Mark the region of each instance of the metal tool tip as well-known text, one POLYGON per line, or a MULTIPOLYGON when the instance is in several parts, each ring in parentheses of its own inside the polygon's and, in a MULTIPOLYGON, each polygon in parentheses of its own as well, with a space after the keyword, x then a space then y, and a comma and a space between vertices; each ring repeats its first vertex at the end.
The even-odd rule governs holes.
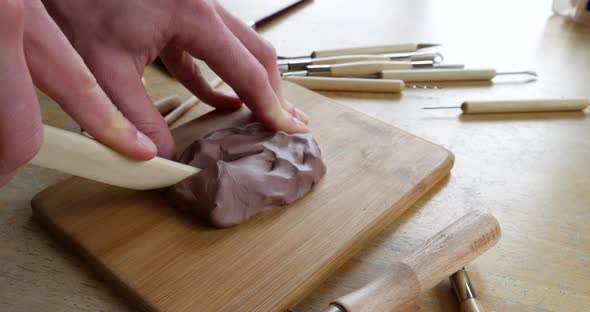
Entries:
POLYGON ((439 43, 419 43, 418 45, 417 43, 417 48, 420 49, 434 47, 442 45, 439 43))
POLYGON ((429 110, 442 109, 457 109, 462 108, 459 106, 439 106, 435 107, 422 107, 421 109, 429 110))

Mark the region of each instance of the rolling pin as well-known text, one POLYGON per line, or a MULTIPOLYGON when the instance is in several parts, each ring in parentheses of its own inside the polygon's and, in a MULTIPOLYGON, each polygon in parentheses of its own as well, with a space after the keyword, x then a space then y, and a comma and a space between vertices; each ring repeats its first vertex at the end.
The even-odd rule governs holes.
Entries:
POLYGON ((347 312, 392 311, 404 304, 417 298, 421 292, 431 288, 457 271, 496 244, 500 237, 501 233, 500 227, 496 219, 490 214, 477 211, 472 211, 437 234, 398 262, 394 263, 387 274, 359 289, 333 301, 323 312, 347 312))
POLYGON ((586 99, 536 99, 532 100, 506 100, 484 101, 465 101, 459 106, 425 107, 422 109, 453 109, 460 108, 464 114, 508 113, 542 112, 557 112, 578 111, 582 111, 590 105, 590 100, 586 99))
POLYGON ((44 125, 44 140, 39 152, 31 161, 32 164, 97 181, 126 188, 141 190, 161 188, 173 185, 199 172, 199 168, 194 167, 157 157, 147 161, 133 160, 114 151, 99 142, 76 133, 44 125))
POLYGON ((420 49, 425 48, 437 46, 440 44, 412 43, 406 44, 397 44, 387 45, 369 46, 337 49, 319 50, 313 51, 310 57, 315 58, 337 56, 342 55, 365 54, 380 54, 391 53, 410 52, 414 52, 420 49))
POLYGON ((492 79, 498 75, 528 75, 537 77, 537 73, 530 71, 504 72, 498 72, 493 69, 424 69, 414 70, 402 69, 400 70, 395 69, 391 70, 384 70, 378 75, 383 79, 397 79, 409 82, 428 82, 451 81, 487 81, 492 79))
POLYGON ((350 78, 309 77, 303 77, 292 76, 283 78, 286 80, 295 83, 311 90, 326 91, 348 91, 367 92, 390 93, 399 93, 403 90, 405 86, 404 82, 400 80, 376 79, 350 78))

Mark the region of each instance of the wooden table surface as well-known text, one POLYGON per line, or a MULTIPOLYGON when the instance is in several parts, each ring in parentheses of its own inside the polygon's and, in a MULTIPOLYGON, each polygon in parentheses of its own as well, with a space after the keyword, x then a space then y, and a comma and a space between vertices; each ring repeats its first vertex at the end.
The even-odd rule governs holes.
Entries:
MULTIPOLYGON (((439 90, 407 90, 401 95, 386 95, 328 92, 324 94, 351 107, 446 147, 455 153, 456 161, 451 176, 428 194, 293 310, 298 311, 318 311, 332 299, 363 284, 387 270, 387 264, 406 253, 468 211, 478 209, 493 212, 503 226, 503 237, 497 246, 467 267, 482 303, 491 311, 583 311, 590 302, 590 173, 586 166, 590 155, 590 121, 585 113, 522 114, 464 117, 454 110, 424 111, 421 106, 456 105, 464 100, 533 97, 590 97, 590 30, 550 14, 551 1, 526 0, 516 1, 466 1, 317 0, 260 30, 277 48, 280 55, 301 55, 315 49, 398 42, 441 42, 447 62, 466 64, 471 67, 487 66, 502 70, 530 69, 539 72, 540 80, 527 84, 519 78, 498 80, 493 84, 442 84, 439 90)), ((85 265, 44 232, 31 216, 29 202, 34 193, 66 177, 53 171, 26 166, 10 184, 0 190, 0 311, 135 311, 125 301, 92 273, 85 265)), ((451 311, 457 308, 448 282, 444 281, 407 306, 403 311, 451 311)), ((188 92, 152 67, 146 71, 148 91, 154 99, 175 92, 184 97, 188 92)), ((74 130, 78 127, 48 98, 40 94, 45 123, 74 130)))

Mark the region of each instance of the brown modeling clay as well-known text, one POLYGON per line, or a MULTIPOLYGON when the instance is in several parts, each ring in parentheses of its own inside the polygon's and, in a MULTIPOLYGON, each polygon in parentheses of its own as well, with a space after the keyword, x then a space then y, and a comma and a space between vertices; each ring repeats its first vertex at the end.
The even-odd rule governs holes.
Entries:
POLYGON ((236 225, 259 213, 269 210, 274 207, 291 203, 308 193, 327 171, 322 161, 320 149, 311 134, 289 134, 267 130, 260 123, 252 123, 244 126, 218 130, 196 141, 185 150, 179 161, 204 170, 173 186, 168 192, 168 197, 174 206, 184 211, 194 213, 217 227, 226 227, 236 225))

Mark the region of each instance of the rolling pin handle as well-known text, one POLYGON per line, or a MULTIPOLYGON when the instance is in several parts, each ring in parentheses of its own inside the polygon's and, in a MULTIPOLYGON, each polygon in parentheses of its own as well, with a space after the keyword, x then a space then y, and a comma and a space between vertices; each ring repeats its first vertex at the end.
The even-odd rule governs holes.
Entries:
POLYGON ((395 262, 389 273, 371 282, 365 286, 336 300, 332 304, 337 307, 341 307, 347 312, 392 311, 407 302, 415 299, 421 291, 429 289, 464 266, 496 244, 500 237, 500 227, 496 219, 489 213, 474 211, 461 218, 434 236, 399 262, 395 262))

